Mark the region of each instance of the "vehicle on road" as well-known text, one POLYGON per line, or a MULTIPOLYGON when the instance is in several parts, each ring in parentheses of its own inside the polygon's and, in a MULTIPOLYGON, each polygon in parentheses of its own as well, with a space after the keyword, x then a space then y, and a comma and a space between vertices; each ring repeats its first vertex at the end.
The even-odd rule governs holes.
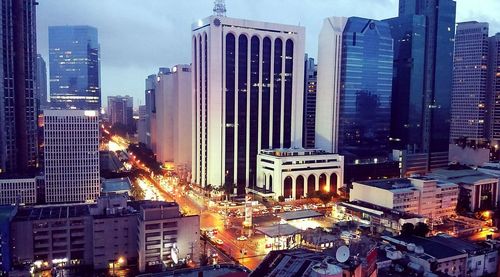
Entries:
POLYGON ((247 237, 245 236, 241 236, 236 239, 239 241, 246 241, 247 239, 247 237))
POLYGON ((225 243, 220 239, 218 238, 214 240, 215 243, 219 245, 223 245, 225 243))

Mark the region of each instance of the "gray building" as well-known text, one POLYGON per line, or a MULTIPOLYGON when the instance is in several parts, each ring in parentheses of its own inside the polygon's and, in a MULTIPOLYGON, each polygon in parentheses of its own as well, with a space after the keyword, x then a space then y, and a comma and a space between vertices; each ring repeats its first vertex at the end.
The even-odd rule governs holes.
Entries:
POLYGON ((96 28, 89 26, 51 26, 49 29, 49 55, 50 91, 51 107, 66 109, 71 108, 81 109, 100 110, 101 104, 100 71, 98 33, 96 28))
POLYGON ((458 142, 461 139, 478 143, 487 141, 486 124, 488 114, 486 109, 487 93, 488 57, 488 23, 472 22, 463 22, 457 24, 455 39, 453 78, 453 84, 451 112, 450 141, 451 144, 458 142))
POLYGON ((39 109, 42 110, 46 108, 48 108, 47 89, 47 68, 46 63, 42 56, 39 53, 37 56, 37 74, 36 79, 37 77, 36 86, 36 96, 39 102, 39 109))
POLYGON ((121 124, 128 127, 134 125, 133 116, 133 97, 127 95, 125 96, 108 96, 108 119, 110 124, 113 125, 117 124, 121 124))
POLYGON ((37 270, 49 269, 55 266, 91 266, 95 269, 117 268, 139 262, 139 268, 141 272, 148 269, 183 263, 191 259, 197 263, 199 258, 199 216, 184 216, 180 214, 178 204, 171 202, 145 201, 129 201, 125 194, 111 194, 99 199, 96 204, 74 204, 20 207, 10 221, 11 262, 13 266, 24 265, 33 265, 37 270), (171 254, 175 252, 178 259, 171 254))
POLYGON ((0 71, 0 131, 0 173, 14 173, 24 174, 37 166, 37 126, 36 121, 37 117, 36 96, 35 90, 36 84, 36 0, 17 1, 9 0, 4 0, 0 2, 1 33, 2 37, 1 46, 3 50, 0 55, 0 63, 2 67, 0 71))

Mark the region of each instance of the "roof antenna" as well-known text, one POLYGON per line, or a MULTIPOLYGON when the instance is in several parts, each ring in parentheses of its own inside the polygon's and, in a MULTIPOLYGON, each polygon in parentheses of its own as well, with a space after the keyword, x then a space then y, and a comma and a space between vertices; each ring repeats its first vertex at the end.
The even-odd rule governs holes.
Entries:
POLYGON ((215 0, 214 3, 214 7, 213 9, 214 15, 218 16, 222 16, 225 17, 226 15, 226 11, 225 0, 215 0))

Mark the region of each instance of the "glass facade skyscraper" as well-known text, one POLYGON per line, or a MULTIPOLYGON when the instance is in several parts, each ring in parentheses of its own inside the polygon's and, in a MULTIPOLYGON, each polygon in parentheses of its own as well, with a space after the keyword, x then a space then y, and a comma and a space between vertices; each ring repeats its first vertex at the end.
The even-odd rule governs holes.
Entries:
POLYGON ((304 86, 303 123, 303 132, 302 143, 304 148, 315 148, 315 131, 316 109, 317 80, 317 67, 313 58, 308 58, 306 53, 305 62, 305 79, 304 86))
POLYGON ((68 109, 69 108, 99 110, 101 106, 100 71, 99 54, 98 33, 96 28, 88 26, 53 26, 49 28, 49 56, 50 78, 50 91, 51 107, 68 109))
POLYGON ((393 107, 397 107, 392 113, 391 140, 395 149, 403 150, 409 153, 424 153, 428 156, 420 171, 428 171, 433 168, 447 165, 450 127, 450 117, 452 82, 454 40, 455 32, 456 2, 452 0, 399 0, 399 17, 385 20, 390 24, 395 45, 393 92, 393 107))
POLYGON ((386 161, 390 157, 389 141, 393 64, 393 42, 389 26, 386 22, 356 17, 344 18, 333 17, 325 19, 320 35, 318 65, 318 85, 316 127, 316 147, 332 152, 337 152, 345 156, 346 163, 351 164, 363 162, 374 163, 386 161))
POLYGON ((343 35, 342 48, 341 83, 339 118, 339 139, 338 143, 339 153, 345 155, 348 162, 357 159, 387 158, 389 154, 388 144, 389 140, 392 77, 393 43, 388 23, 362 18, 352 17, 348 19, 343 35))

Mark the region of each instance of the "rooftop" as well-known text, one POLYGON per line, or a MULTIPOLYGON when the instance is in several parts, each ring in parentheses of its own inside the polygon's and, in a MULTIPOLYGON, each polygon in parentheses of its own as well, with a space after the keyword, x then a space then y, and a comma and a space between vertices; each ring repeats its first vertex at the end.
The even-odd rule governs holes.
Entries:
POLYGON ((439 239, 427 238, 420 237, 416 236, 397 236, 392 238, 394 239, 403 242, 406 244, 410 244, 411 243, 417 246, 421 246, 424 250, 424 254, 433 257, 437 259, 441 259, 450 258, 455 256, 464 255, 464 253, 458 250, 451 246, 449 242, 440 241, 439 239))
POLYGON ((303 156, 322 155, 331 155, 333 154, 320 149, 313 149, 295 148, 291 148, 283 149, 285 148, 281 148, 277 149, 273 149, 261 150, 260 153, 266 155, 274 156, 278 157, 299 156, 303 156))
POLYGON ((112 192, 116 192, 120 191, 129 190, 131 189, 131 183, 127 176, 126 178, 121 178, 107 179, 102 182, 102 191, 106 193, 112 192))
POLYGON ((449 169, 439 169, 430 173, 429 175, 437 179, 445 180, 456 183, 460 183, 471 184, 487 179, 499 179, 492 175, 481 172, 476 170, 470 169, 461 169, 457 170, 449 169))
POLYGON ((375 180, 359 181, 355 182, 363 185, 375 187, 386 190, 393 190, 407 188, 413 188, 413 186, 411 183, 410 179, 404 178, 396 178, 392 179, 385 179, 375 180))
POLYGON ((88 216, 90 215, 89 204, 74 204, 72 205, 43 206, 23 207, 19 208, 14 220, 15 221, 41 220, 60 219, 72 218, 88 216))
POLYGON ((260 264, 249 276, 261 277, 268 276, 288 276, 293 277, 310 276, 312 267, 322 261, 328 256, 323 253, 304 249, 296 249, 294 250, 289 250, 271 251, 260 264))
POLYGON ((278 225, 258 227, 257 226, 256 230, 261 233, 269 237, 290 236, 301 232, 301 230, 288 224, 276 224, 278 225))
POLYGON ((314 210, 300 210, 298 211, 294 211, 284 212, 277 215, 277 216, 286 221, 293 220, 303 219, 319 217, 323 217, 324 215, 314 210))

